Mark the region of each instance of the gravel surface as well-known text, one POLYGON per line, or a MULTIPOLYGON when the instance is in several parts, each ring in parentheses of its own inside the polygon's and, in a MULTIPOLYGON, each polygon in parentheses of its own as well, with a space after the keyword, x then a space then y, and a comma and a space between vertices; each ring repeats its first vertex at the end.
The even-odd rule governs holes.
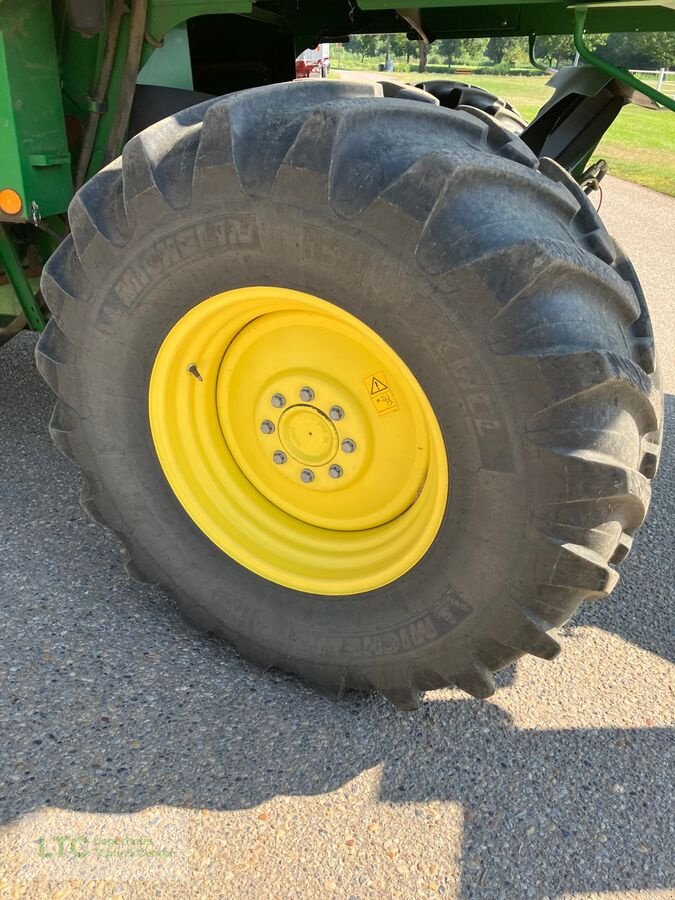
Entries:
MULTIPOLYGON (((454 690, 435 692, 417 714, 400 714, 379 699, 326 701, 289 676, 254 669, 227 647, 189 631, 160 590, 128 581, 114 539, 79 513, 77 471, 50 446, 46 430, 52 399, 33 368, 34 338, 25 333, 0 350, 0 444, 4 451, 0 495, 0 624, 3 650, 0 662, 0 805, 4 826, 0 840, 0 897, 320 897, 324 898, 459 897, 467 898, 674 897, 673 857, 673 598, 675 495, 675 449, 669 432, 650 514, 610 601, 587 606, 563 630, 563 654, 553 664, 530 658, 498 676, 503 689, 488 702, 477 702, 454 690)), ((603 213, 642 273, 657 325, 669 392, 675 393, 672 238, 675 231, 675 201, 625 183, 606 181, 603 213)), ((675 420, 675 397, 668 396, 668 417, 675 420)))

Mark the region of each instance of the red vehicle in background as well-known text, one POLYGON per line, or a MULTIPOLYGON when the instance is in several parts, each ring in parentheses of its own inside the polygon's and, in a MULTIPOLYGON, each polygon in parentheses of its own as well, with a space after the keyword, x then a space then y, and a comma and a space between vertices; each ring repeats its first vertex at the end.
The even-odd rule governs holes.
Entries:
POLYGON ((330 44, 326 43, 321 43, 316 48, 305 50, 296 60, 296 78, 303 78, 316 77, 327 78, 330 66, 330 44))

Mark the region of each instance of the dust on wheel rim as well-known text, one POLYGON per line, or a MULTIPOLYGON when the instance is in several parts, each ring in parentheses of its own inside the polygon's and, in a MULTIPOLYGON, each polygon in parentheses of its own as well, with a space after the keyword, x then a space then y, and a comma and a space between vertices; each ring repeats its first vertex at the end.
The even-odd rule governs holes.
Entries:
POLYGON ((420 384, 398 354, 364 322, 326 300, 291 289, 263 286, 234 289, 205 299, 182 316, 165 337, 154 360, 149 387, 149 419, 154 446, 167 481, 188 515, 209 539, 242 566, 279 585, 313 594, 346 595, 361 593, 387 585, 414 567, 428 550, 440 527, 448 497, 448 461, 438 421, 420 384))

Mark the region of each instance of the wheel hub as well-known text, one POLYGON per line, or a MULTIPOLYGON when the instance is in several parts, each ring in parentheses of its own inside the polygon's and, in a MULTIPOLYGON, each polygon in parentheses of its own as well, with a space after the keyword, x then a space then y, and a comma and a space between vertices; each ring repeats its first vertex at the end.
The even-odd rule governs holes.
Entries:
POLYGON ((238 332, 225 351, 218 381, 218 413, 224 436, 238 466, 261 493, 281 509, 300 520, 320 527, 350 531, 376 527, 398 517, 413 503, 424 482, 429 462, 429 444, 425 420, 407 385, 391 366, 386 368, 381 354, 361 333, 340 319, 300 309, 291 309, 258 316, 238 332), (384 395, 394 399, 383 408, 373 403, 384 395), (284 465, 272 464, 277 451, 286 454, 284 465), (356 447, 356 452, 345 452, 341 446, 346 440, 356 447), (266 434, 262 423, 270 420, 274 429, 266 434), (302 403, 302 397, 312 395, 312 403, 302 403))
POLYGON ((291 457, 302 465, 319 467, 328 465, 334 457, 338 449, 339 441, 335 426, 325 413, 317 407, 308 405, 296 405, 286 409, 279 418, 278 434, 284 448, 291 457))

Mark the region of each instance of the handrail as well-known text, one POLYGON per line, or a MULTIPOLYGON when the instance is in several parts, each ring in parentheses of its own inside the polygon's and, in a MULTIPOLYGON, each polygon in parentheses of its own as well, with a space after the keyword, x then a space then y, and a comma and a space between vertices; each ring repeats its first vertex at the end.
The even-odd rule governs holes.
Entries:
POLYGON ((588 9, 587 5, 573 6, 575 20, 574 41, 576 49, 582 59, 614 78, 648 97, 671 111, 675 112, 675 101, 659 91, 636 78, 627 70, 614 66, 591 51, 584 42, 584 28, 588 9))
POLYGON ((532 33, 528 36, 529 60, 532 66, 550 75, 554 74, 556 70, 546 66, 537 60, 534 52, 537 35, 532 33))

